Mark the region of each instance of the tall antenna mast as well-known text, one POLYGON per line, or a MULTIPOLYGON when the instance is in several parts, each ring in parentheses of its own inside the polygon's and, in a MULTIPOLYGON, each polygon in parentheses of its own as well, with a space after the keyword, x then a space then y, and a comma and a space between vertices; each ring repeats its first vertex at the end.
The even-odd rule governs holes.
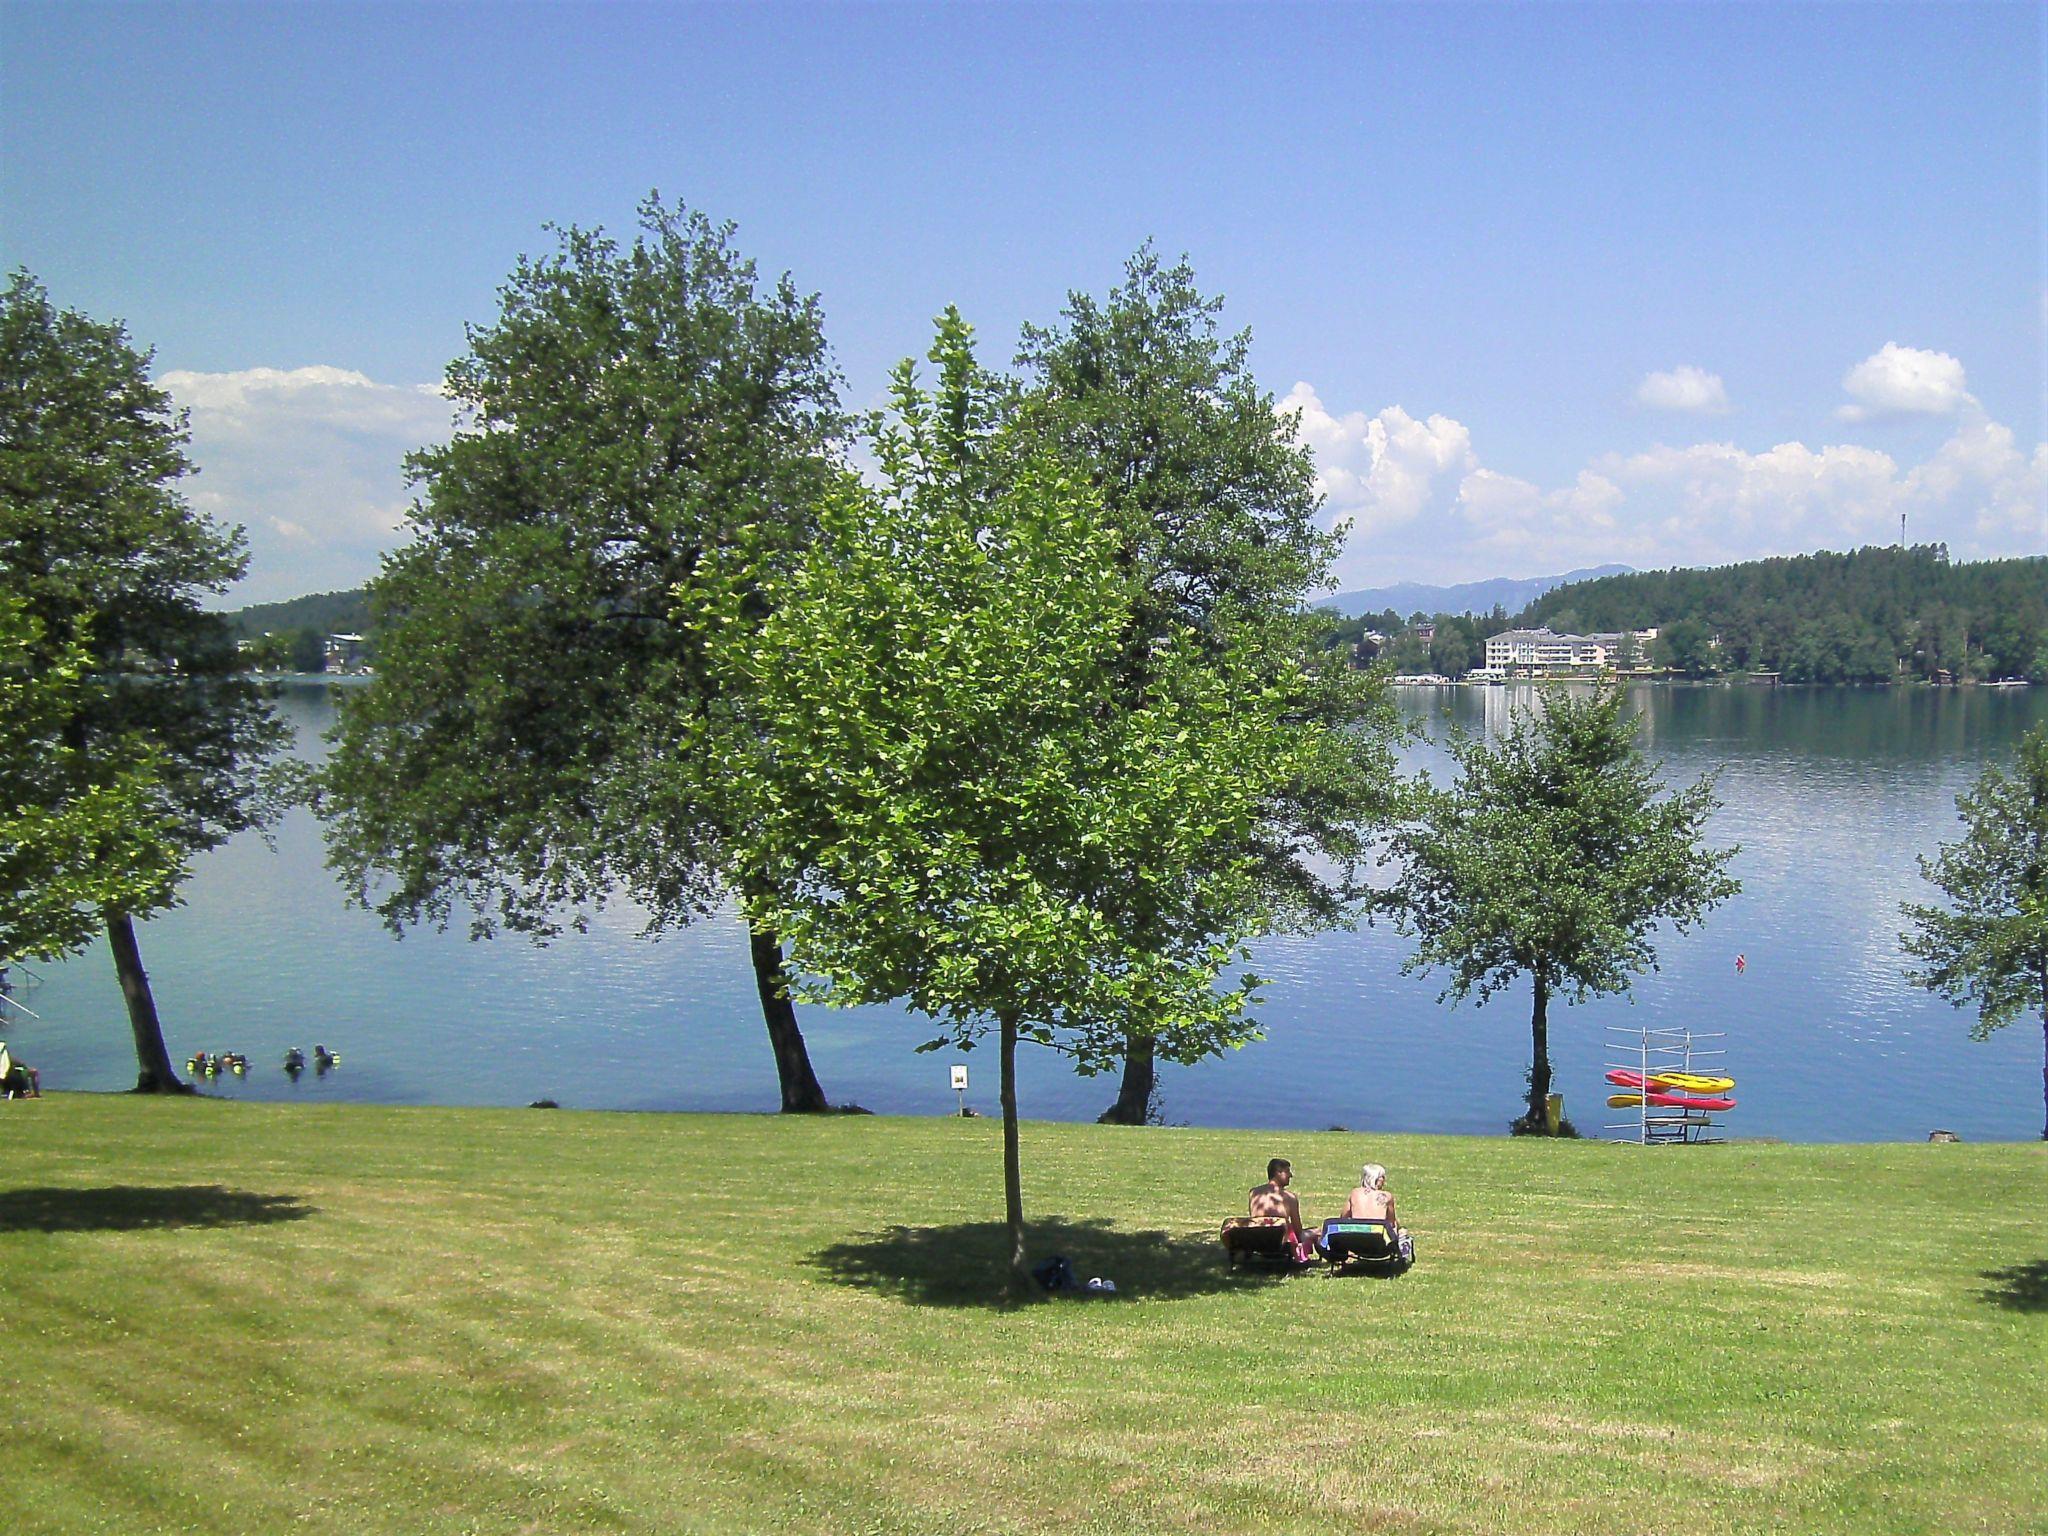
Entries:
POLYGON ((1902 510, 1900 520, 1900 547, 1905 549, 1906 543, 1907 514, 1902 510))

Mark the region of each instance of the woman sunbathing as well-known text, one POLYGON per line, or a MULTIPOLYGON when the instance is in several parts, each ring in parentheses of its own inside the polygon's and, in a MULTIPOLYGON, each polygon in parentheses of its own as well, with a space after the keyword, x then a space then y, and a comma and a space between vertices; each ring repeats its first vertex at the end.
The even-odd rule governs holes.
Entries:
POLYGON ((1363 1221, 1383 1223, 1389 1238, 1404 1261, 1411 1260, 1413 1251, 1412 1240, 1399 1225, 1396 1217, 1394 1197, 1386 1190, 1387 1172, 1382 1165, 1367 1163, 1361 1168, 1359 1184, 1352 1189, 1342 1212, 1332 1222, 1363 1221))

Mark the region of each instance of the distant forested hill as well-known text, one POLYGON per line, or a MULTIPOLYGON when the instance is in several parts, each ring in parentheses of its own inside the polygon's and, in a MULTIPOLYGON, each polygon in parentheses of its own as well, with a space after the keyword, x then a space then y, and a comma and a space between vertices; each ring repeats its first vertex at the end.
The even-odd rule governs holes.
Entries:
POLYGON ((1958 678, 2026 677, 2048 682, 2048 556, 1953 564, 1942 545, 1875 548, 1749 562, 1720 568, 1642 572, 1568 584, 1546 592, 1523 611, 1519 622, 1565 631, 1611 631, 1660 627, 1672 662, 1693 673, 1745 669, 1778 671, 1790 682, 1879 682, 1902 676, 1928 678, 1943 669, 1958 678))
POLYGON ((367 633, 370 617, 365 590, 360 589, 314 594, 280 602, 255 605, 227 614, 239 637, 252 638, 260 635, 310 629, 323 635, 335 633, 367 633))
MULTIPOLYGON (((337 633, 370 634, 370 614, 364 589, 314 594, 281 602, 255 605, 226 614, 240 641, 261 642, 248 647, 254 665, 263 670, 286 669, 305 673, 325 670, 325 637, 337 633)), ((374 641, 359 653, 366 658, 374 653, 374 641)))

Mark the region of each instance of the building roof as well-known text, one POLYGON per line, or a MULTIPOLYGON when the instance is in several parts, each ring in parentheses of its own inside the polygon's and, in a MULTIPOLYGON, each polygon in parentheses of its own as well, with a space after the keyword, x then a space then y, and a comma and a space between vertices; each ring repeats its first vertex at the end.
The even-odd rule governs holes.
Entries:
POLYGON ((1624 636, 1619 632, 1601 632, 1588 635, 1553 632, 1545 627, 1532 630, 1512 630, 1501 632, 1491 637, 1489 641, 1526 641, 1541 644, 1569 643, 1574 644, 1603 643, 1618 643, 1624 636))

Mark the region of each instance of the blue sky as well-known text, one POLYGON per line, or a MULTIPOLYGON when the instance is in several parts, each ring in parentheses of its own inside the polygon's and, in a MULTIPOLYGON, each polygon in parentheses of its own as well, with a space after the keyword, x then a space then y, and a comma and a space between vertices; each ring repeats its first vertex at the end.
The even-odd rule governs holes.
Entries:
POLYGON ((61 303, 125 320, 194 417, 195 503, 250 530, 250 601, 361 581, 401 532, 400 452, 447 428, 432 385, 520 252, 543 249, 547 220, 624 227, 650 187, 739 223, 742 247, 820 294, 853 401, 872 401, 892 360, 924 348, 932 314, 957 302, 1001 361, 1023 320, 1051 318, 1068 288, 1105 289, 1141 239, 1188 253, 1234 325, 1250 325, 1260 381, 1303 409, 1335 515, 1353 519, 1343 585, 1531 574, 1599 562, 1704 563, 1895 538, 1898 520, 1968 556, 2048 550, 2044 417, 2044 8, 2028 5, 950 6, 49 6, 0 4, 0 262, 29 266, 61 303))

